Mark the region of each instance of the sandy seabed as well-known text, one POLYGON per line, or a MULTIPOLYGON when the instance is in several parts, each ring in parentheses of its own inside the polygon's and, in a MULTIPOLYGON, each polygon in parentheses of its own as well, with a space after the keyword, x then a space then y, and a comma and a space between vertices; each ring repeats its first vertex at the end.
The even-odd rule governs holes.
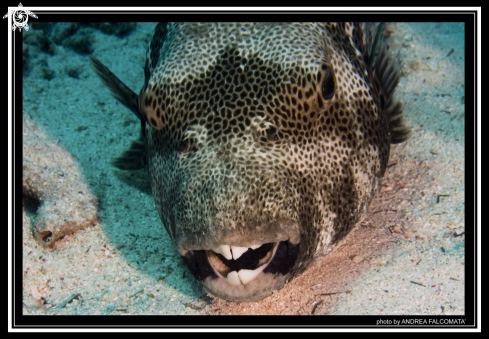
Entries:
MULTIPOLYGON (((316 314, 451 315, 464 314, 465 215, 465 188, 464 23, 390 23, 389 47, 402 62, 402 76, 396 94, 403 103, 406 120, 413 129, 412 137, 406 142, 392 147, 389 164, 382 188, 373 201, 363 222, 331 253, 273 295, 258 302, 234 303, 208 297, 187 270, 162 225, 155 208, 145 171, 124 172, 109 166, 110 160, 121 154, 139 134, 139 123, 136 117, 112 97, 89 67, 88 55, 75 44, 25 45, 28 50, 23 82, 23 119, 32 124, 50 140, 71 153, 87 185, 98 201, 98 222, 60 240, 52 250, 46 250, 33 236, 32 227, 35 215, 25 211, 23 221, 23 314, 79 315, 112 314, 316 314)), ((92 53, 138 94, 144 78, 145 51, 154 27, 154 23, 138 23, 127 35, 120 37, 93 27, 84 27, 77 33, 91 40, 92 53)), ((37 34, 35 28, 28 34, 37 34)))

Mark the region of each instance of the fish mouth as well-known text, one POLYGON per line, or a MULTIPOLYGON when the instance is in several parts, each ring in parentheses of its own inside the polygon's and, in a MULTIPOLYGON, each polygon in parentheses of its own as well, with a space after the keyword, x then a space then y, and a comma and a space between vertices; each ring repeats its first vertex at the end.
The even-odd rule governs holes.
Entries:
POLYGON ((288 240, 247 246, 220 245, 211 249, 204 250, 189 250, 180 252, 185 263, 195 278, 201 282, 207 291, 221 298, 232 301, 252 301, 261 299, 273 293, 284 285, 295 263, 299 253, 299 241, 295 244, 288 240))

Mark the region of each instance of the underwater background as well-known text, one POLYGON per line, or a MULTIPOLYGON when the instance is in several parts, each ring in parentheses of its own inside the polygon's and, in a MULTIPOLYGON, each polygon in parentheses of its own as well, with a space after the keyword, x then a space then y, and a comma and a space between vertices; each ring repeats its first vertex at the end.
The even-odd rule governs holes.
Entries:
POLYGON ((391 147, 391 158, 384 182, 363 223, 330 254, 275 294, 258 302, 236 303, 209 298, 188 271, 160 221, 145 171, 121 171, 111 166, 110 161, 121 154, 139 134, 140 125, 137 117, 113 98, 89 66, 88 55, 94 55, 137 94, 143 84, 146 50, 156 23, 32 23, 28 32, 22 31, 24 60, 23 91, 23 119, 32 123, 52 141, 71 153, 98 203, 99 222, 60 241, 53 251, 46 251, 32 236, 32 223, 36 216, 35 211, 25 211, 23 234, 23 314, 377 314, 464 314, 465 187, 465 120, 464 23, 389 23, 383 35, 391 51, 400 60, 402 75, 395 95, 403 102, 405 118, 414 131, 409 141, 391 147))

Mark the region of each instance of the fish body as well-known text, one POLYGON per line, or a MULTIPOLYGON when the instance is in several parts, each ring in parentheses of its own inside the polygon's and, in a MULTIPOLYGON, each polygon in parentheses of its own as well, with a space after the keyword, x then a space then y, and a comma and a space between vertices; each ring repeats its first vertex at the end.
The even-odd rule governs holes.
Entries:
POLYGON ((401 104, 394 98, 394 90, 399 80, 399 71, 380 38, 384 26, 354 23, 158 23, 149 46, 145 66, 145 83, 137 96, 95 58, 90 58, 94 69, 118 100, 134 112, 141 121, 141 136, 113 165, 123 169, 148 168, 155 205, 163 224, 191 273, 211 293, 228 300, 247 301, 264 298, 302 272, 314 261, 330 252, 359 222, 379 187, 386 168, 391 144, 404 141, 410 132, 404 121, 401 104))

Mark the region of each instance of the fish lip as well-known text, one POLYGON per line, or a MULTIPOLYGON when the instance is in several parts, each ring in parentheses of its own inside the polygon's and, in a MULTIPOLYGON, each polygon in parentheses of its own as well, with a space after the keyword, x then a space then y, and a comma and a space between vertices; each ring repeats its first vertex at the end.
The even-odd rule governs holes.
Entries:
POLYGON ((274 290, 278 290, 284 285, 297 261, 299 254, 300 242, 294 244, 287 240, 274 243, 273 252, 271 258, 264 264, 260 265, 261 271, 251 280, 245 284, 237 285, 233 285, 228 282, 227 278, 223 277, 209 261, 207 250, 186 250, 182 256, 183 261, 196 279, 203 284, 205 289, 209 292, 221 298, 232 301, 252 301, 262 299, 273 293, 274 290))
POLYGON ((176 232, 175 243, 177 248, 181 255, 185 255, 188 250, 209 250, 224 245, 244 247, 250 247, 254 245, 262 245, 266 243, 271 243, 285 241, 295 244, 300 243, 300 235, 299 224, 297 220, 283 217, 276 219, 271 222, 262 222, 244 224, 239 230, 233 229, 229 230, 225 228, 221 228, 209 226, 214 231, 210 232, 202 228, 196 227, 197 231, 191 232, 176 232), (252 237, 248 236, 253 233, 252 237))

